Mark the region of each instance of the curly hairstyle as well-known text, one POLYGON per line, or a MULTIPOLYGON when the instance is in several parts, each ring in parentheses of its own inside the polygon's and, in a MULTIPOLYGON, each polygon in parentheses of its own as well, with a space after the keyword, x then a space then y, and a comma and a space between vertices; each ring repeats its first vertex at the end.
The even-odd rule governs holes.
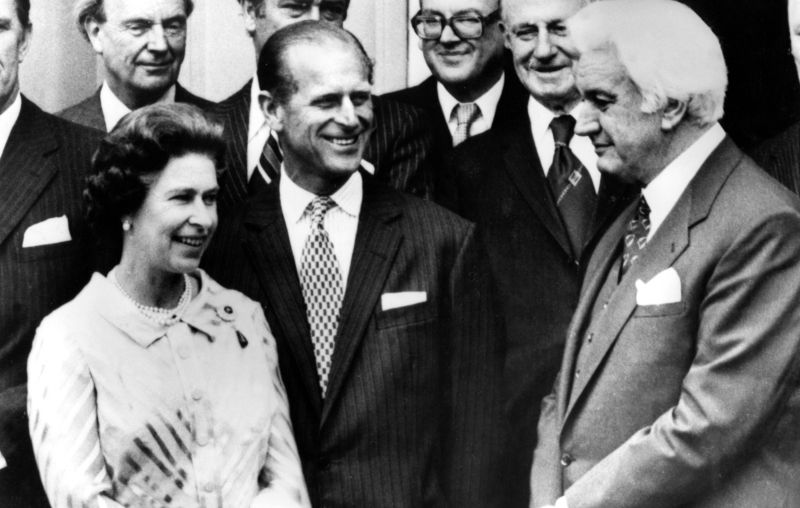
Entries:
POLYGON ((171 159, 192 153, 205 155, 212 159, 219 174, 224 166, 225 146, 222 126, 207 118, 200 109, 193 105, 176 103, 172 104, 155 104, 140 108, 126 115, 102 141, 92 159, 92 171, 87 181, 84 197, 88 222, 101 241, 108 241, 121 247, 122 234, 120 224, 123 217, 134 213, 140 209, 152 184, 171 159))

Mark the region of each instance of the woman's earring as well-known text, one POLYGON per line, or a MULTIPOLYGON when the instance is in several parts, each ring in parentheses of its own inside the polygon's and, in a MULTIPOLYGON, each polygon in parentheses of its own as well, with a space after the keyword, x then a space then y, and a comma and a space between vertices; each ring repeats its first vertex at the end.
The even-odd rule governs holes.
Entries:
POLYGON ((123 231, 127 232, 131 230, 132 228, 132 224, 130 220, 126 219, 122 221, 122 227, 123 231))

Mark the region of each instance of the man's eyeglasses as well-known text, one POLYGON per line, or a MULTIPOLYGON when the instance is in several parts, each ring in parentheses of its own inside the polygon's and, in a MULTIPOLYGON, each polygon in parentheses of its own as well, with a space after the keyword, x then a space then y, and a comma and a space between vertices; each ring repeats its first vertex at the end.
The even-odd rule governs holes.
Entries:
POLYGON ((445 26, 450 26, 455 35, 462 39, 479 39, 483 34, 485 26, 500 19, 499 10, 495 10, 484 17, 477 12, 466 12, 455 15, 448 19, 439 13, 419 12, 411 18, 411 25, 418 36, 424 40, 436 40, 440 38, 445 26))

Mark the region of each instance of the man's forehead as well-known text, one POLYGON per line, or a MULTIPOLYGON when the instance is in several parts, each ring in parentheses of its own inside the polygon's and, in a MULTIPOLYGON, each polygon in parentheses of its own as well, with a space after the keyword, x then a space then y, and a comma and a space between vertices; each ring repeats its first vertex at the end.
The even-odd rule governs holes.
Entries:
POLYGON ((503 16, 507 23, 516 24, 565 21, 579 10, 583 4, 583 0, 503 0, 503 16))
POLYGON ((578 82, 606 82, 610 84, 623 80, 627 77, 627 72, 614 51, 607 48, 591 50, 580 54, 575 63, 574 68, 578 82))
POLYGON ((186 16, 185 4, 185 0, 104 0, 104 11, 107 18, 158 18, 163 17, 186 16))
POLYGON ((423 10, 437 11, 451 14, 462 11, 475 10, 482 12, 488 12, 496 10, 499 6, 499 0, 420 0, 420 8, 423 10))
POLYGON ((332 66, 353 64, 360 68, 366 82, 368 73, 358 49, 354 46, 337 39, 324 38, 316 41, 301 41, 289 47, 286 54, 287 63, 291 73, 296 76, 300 74, 311 74, 321 77, 323 81, 333 81, 338 75, 337 69, 327 69, 332 66))

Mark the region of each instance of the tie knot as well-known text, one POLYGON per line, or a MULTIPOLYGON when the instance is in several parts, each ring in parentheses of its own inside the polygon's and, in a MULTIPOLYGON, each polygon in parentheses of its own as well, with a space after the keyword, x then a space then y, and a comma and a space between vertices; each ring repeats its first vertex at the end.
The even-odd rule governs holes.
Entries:
POLYGON ((477 117, 480 113, 480 108, 474 103, 459 103, 454 108, 456 119, 458 125, 470 125, 477 117))
POLYGON ((552 119, 550 126, 552 131, 555 143, 558 145, 568 146, 574 132, 576 121, 571 115, 562 115, 552 119))
POLYGON ((317 196, 308 205, 307 210, 311 217, 311 221, 312 227, 317 227, 321 224, 324 217, 327 212, 336 205, 333 199, 328 196, 317 196))

